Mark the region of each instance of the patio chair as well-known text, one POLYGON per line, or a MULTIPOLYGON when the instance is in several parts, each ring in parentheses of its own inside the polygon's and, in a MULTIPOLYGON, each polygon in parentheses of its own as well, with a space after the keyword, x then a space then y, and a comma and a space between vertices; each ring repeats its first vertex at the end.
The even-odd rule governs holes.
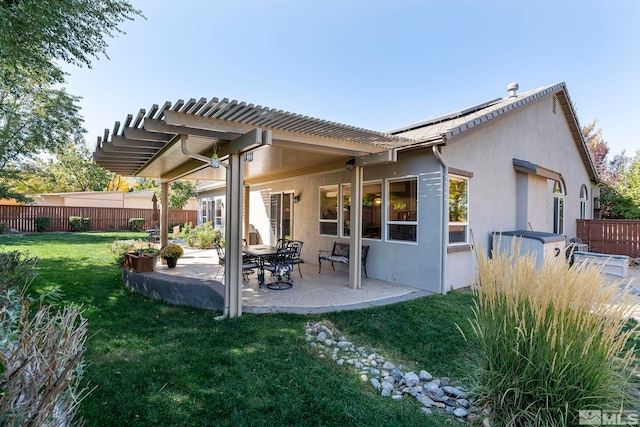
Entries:
POLYGON ((304 262, 300 258, 301 254, 301 250, 304 242, 297 240, 291 240, 285 242, 285 248, 293 252, 292 257, 292 263, 298 266, 300 277, 302 277, 300 264, 304 262))
POLYGON ((293 257, 296 252, 285 247, 278 250, 278 254, 270 258, 265 262, 264 269, 270 271, 272 277, 277 276, 277 280, 266 285, 268 288, 278 290, 288 289, 292 287, 293 283, 290 274, 293 269, 293 257))
POLYGON ((225 256, 225 251, 224 247, 214 243, 214 246, 217 252, 218 258, 218 269, 216 272, 216 277, 222 267, 223 271, 224 271, 226 257, 225 256))
MULTIPOLYGON (((253 269, 258 267, 257 263, 251 258, 243 256, 242 270, 243 280, 247 280, 249 274, 253 273, 253 269)), ((221 268, 225 269, 226 263, 226 257, 225 248, 221 246, 216 244, 215 246, 218 256, 219 263, 218 264, 218 269, 215 276, 217 276, 221 268)))

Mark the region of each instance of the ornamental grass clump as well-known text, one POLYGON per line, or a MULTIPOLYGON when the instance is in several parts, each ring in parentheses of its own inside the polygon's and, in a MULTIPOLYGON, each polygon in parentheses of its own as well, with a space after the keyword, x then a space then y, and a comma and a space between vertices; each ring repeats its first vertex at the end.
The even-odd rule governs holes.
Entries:
POLYGON ((34 277, 37 260, 17 252, 0 253, 0 425, 23 426, 56 426, 81 425, 83 421, 74 419, 80 403, 89 391, 81 385, 84 368, 83 354, 85 350, 88 325, 86 320, 81 314, 79 307, 71 306, 56 309, 28 296, 27 291, 34 277))
POLYGON ((476 283, 477 298, 471 325, 479 340, 483 356, 481 370, 481 395, 499 425, 524 426, 575 425, 578 410, 622 408, 625 404, 626 376, 633 358, 634 349, 625 349, 625 345, 631 336, 638 333, 637 328, 625 329, 632 306, 631 296, 616 284, 604 285, 602 272, 592 264, 570 265, 562 258, 546 259, 537 270, 533 254, 520 255, 520 243, 514 239, 510 251, 494 250, 491 260, 480 250, 476 283))

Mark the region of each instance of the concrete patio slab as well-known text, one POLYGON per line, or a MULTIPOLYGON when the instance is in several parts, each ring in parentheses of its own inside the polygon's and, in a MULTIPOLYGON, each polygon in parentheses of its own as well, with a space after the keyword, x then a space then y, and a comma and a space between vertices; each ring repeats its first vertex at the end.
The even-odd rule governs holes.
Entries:
MULTIPOLYGON (((264 287, 259 287, 255 273, 251 274, 243 282, 242 298, 243 302, 243 311, 247 313, 276 313, 280 312, 306 314, 358 309, 389 304, 430 295, 427 291, 373 279, 363 278, 361 289, 353 289, 349 286, 348 273, 345 267, 336 265, 336 271, 332 271, 329 265, 324 268, 322 274, 318 274, 318 265, 303 262, 301 266, 302 274, 301 278, 297 266, 291 274, 294 284, 292 288, 284 290, 275 290, 264 287)), ((123 268, 123 281, 127 287, 153 299, 162 300, 172 304, 185 305, 214 310, 222 310, 224 305, 224 267, 219 267, 216 251, 185 248, 185 254, 179 259, 176 268, 170 269, 159 263, 151 273, 135 273, 123 268)), ((266 279, 268 283, 270 273, 266 272, 266 279)))

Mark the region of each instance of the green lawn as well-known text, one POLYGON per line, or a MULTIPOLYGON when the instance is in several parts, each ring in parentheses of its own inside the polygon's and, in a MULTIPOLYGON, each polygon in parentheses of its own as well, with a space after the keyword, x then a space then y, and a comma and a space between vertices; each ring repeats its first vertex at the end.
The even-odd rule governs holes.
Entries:
POLYGON ((215 317, 221 313, 168 305, 147 299, 126 289, 120 281, 120 272, 107 248, 114 239, 145 235, 128 233, 78 233, 74 234, 38 234, 0 237, 0 250, 19 250, 40 258, 39 275, 34 284, 38 291, 58 284, 65 295, 57 304, 80 303, 89 322, 90 334, 85 360, 88 364, 85 376, 87 387, 97 387, 82 403, 80 413, 88 426, 109 425, 174 425, 267 426, 300 425, 335 426, 442 425, 443 418, 423 416, 413 398, 397 402, 379 396, 370 385, 361 383, 355 371, 318 358, 305 341, 303 328, 306 321, 330 320, 354 342, 411 367, 426 369, 435 375, 461 379, 466 377, 465 359, 473 351, 455 327, 456 322, 466 329, 472 298, 468 292, 457 292, 374 309, 309 316, 281 314, 273 315, 243 315, 240 319, 216 321, 215 317))

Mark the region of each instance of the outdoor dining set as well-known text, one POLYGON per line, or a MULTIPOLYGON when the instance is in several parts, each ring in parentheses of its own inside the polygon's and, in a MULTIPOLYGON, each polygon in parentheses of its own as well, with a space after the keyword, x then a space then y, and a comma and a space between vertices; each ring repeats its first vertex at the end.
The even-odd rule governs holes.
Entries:
MULTIPOLYGON (((243 240, 243 255, 242 266, 243 278, 247 279, 250 274, 257 270, 257 279, 260 287, 265 286, 270 289, 281 290, 288 289, 293 286, 293 281, 290 275, 297 263, 300 276, 302 277, 300 265, 303 262, 300 257, 303 241, 279 239, 275 246, 267 245, 248 245, 243 240), (270 272, 270 282, 266 284, 265 271, 270 272)), ((225 248, 219 245, 215 245, 218 254, 219 266, 224 268, 226 257, 225 252, 225 248)))

